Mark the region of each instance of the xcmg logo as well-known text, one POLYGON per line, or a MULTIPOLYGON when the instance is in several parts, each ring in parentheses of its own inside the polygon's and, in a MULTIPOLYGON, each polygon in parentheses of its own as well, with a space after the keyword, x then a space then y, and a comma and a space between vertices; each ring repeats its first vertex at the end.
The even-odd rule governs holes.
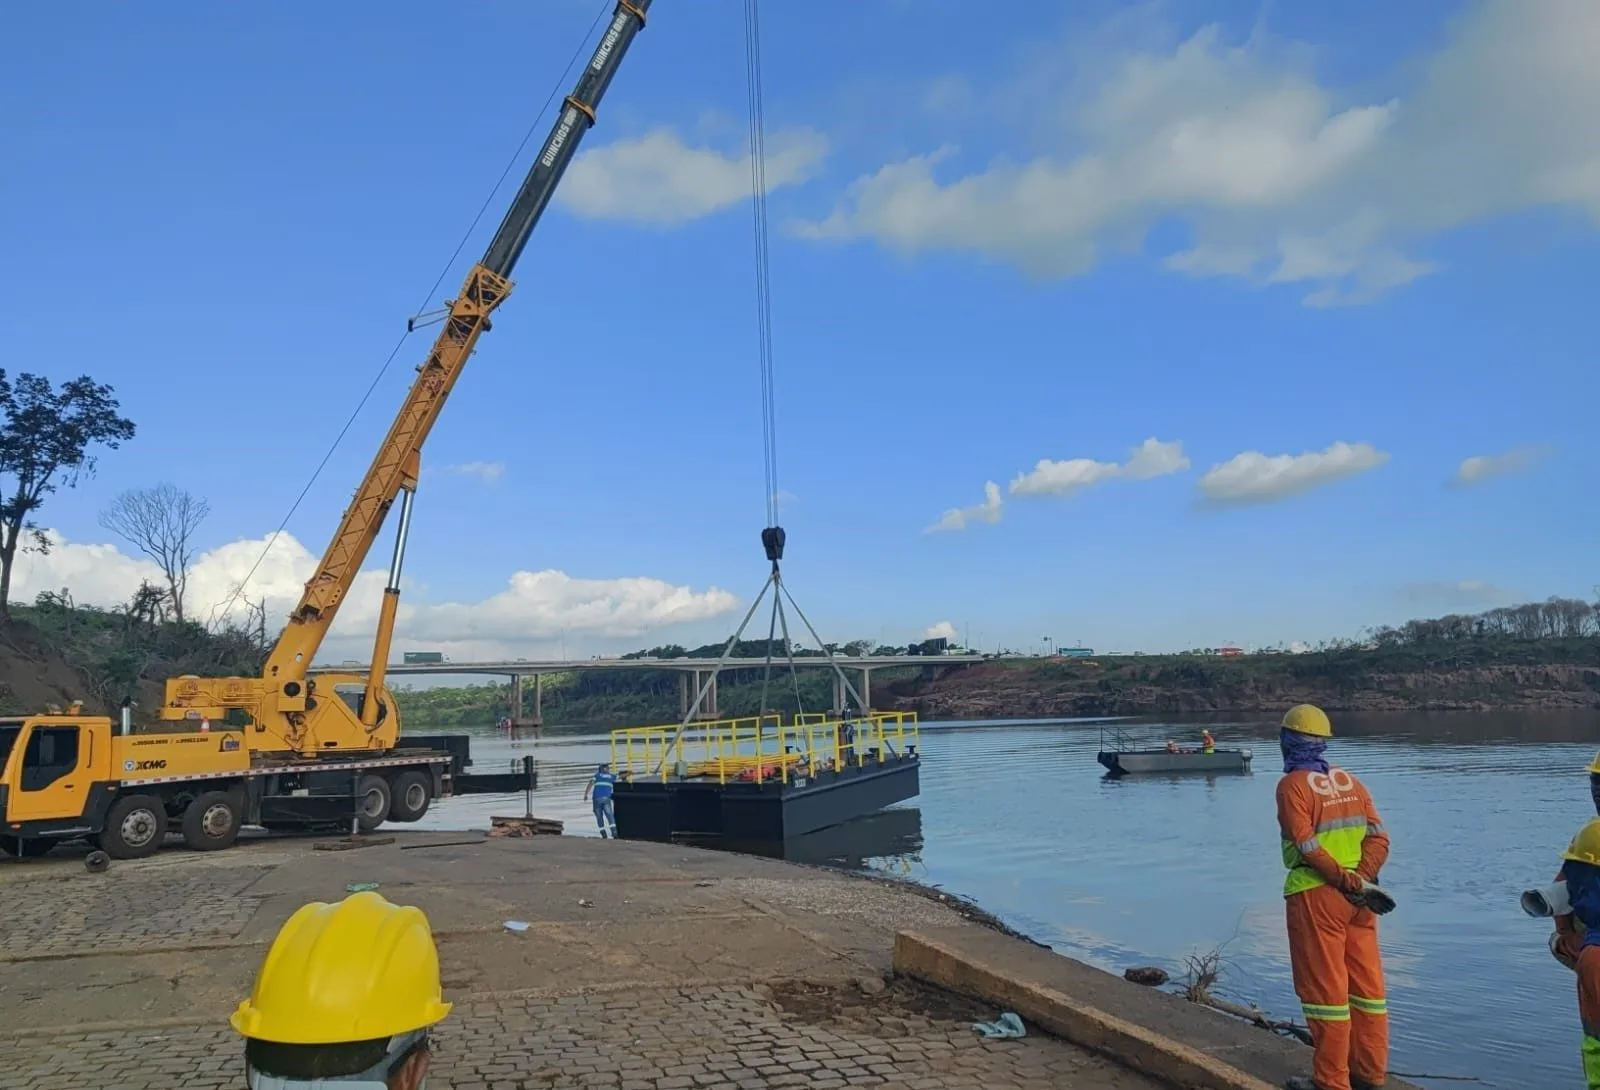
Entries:
POLYGON ((164 759, 151 759, 138 761, 128 760, 124 762, 124 771, 129 772, 140 770, 160 770, 166 768, 168 762, 164 759))

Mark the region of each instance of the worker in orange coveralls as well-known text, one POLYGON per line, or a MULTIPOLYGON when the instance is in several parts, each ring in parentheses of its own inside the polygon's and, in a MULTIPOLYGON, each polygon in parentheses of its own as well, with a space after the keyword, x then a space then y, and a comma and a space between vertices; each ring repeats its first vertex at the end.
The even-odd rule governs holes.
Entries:
POLYGON ((1292 707, 1283 718, 1280 739, 1285 773, 1277 787, 1276 796, 1284 862, 1288 870, 1284 891, 1293 980, 1314 1041, 1313 1077, 1291 1076, 1287 1090, 1369 1090, 1385 1085, 1388 1059, 1387 1010, 1376 917, 1394 908, 1394 902, 1375 882, 1389 854, 1389 842, 1369 793, 1351 773, 1329 764, 1322 754, 1333 731, 1327 715, 1317 706, 1305 704, 1292 707))
POLYGON ((1600 817, 1587 823, 1573 838, 1563 856, 1564 864, 1562 870, 1572 914, 1584 928, 1576 962, 1578 1004, 1583 1033, 1581 1052, 1587 1087, 1591 1090, 1600 1090, 1600 817))

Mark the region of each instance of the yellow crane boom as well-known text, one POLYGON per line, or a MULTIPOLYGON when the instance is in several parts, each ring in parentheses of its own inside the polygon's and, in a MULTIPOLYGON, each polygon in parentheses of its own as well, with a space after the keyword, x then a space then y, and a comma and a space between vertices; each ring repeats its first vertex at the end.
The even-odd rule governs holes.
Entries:
POLYGON ((395 621, 411 499, 418 482, 421 449, 480 336, 490 328, 490 316, 512 291, 511 272, 585 133, 595 124, 597 108, 632 40, 643 27, 651 0, 619 0, 609 23, 482 260, 471 269, 457 298, 450 301, 443 327, 318 566, 258 677, 207 678, 188 676, 168 680, 161 717, 168 720, 247 716, 253 733, 252 750, 294 750, 306 754, 333 749, 392 748, 399 733, 398 714, 384 687, 384 673, 395 621), (334 675, 308 680, 307 672, 397 498, 402 506, 395 549, 375 637, 374 658, 366 675, 334 675), (335 690, 361 689, 360 698, 347 702, 335 690))

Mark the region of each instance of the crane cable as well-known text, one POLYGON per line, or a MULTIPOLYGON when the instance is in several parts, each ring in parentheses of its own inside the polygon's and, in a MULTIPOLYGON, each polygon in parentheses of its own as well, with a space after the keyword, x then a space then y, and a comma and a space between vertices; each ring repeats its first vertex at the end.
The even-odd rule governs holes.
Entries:
MULTIPOLYGON (((770 257, 766 195, 764 99, 760 45, 759 0, 743 0, 752 220, 754 243, 754 273, 757 315, 758 366, 760 371, 766 525, 770 531, 778 528, 779 489, 777 471, 774 364, 771 313, 770 257)), ((790 660, 797 707, 802 703, 786 619, 782 615, 781 596, 774 594, 765 653, 759 713, 765 715, 773 663, 773 643, 781 622, 783 633, 783 646, 790 660)), ((781 549, 771 557, 773 577, 777 577, 781 549)))
POLYGON ((758 0, 743 0, 744 20, 755 268, 759 368, 761 379, 765 500, 767 527, 778 527, 778 487, 768 222, 766 196, 767 188, 764 137, 764 108, 758 0))
MULTIPOLYGON (((604 0, 597 13, 538 112, 446 262, 414 313, 422 313, 434 297, 521 157, 529 142, 566 84, 573 67, 581 57, 588 43, 613 5, 611 0, 604 0)), ((249 570, 220 609, 214 606, 211 615, 213 620, 227 616, 316 482, 413 332, 412 326, 408 322, 408 328, 395 344, 330 445, 249 570)))
POLYGON ((771 567, 768 577, 696 691, 693 699, 671 738, 662 747, 657 772, 666 770, 672 751, 709 698, 717 678, 734 654, 744 633, 770 590, 773 595, 758 716, 758 736, 764 737, 767 717, 766 705, 774 658, 774 643, 780 638, 793 683, 797 711, 804 711, 785 599, 812 640, 821 648, 849 705, 850 699, 865 710, 860 696, 781 578, 780 563, 785 542, 784 531, 778 525, 779 494, 777 467, 775 398, 764 135, 764 100, 760 49, 759 0, 744 0, 745 42, 757 312, 758 356, 761 379, 765 507, 767 524, 761 536, 771 567))

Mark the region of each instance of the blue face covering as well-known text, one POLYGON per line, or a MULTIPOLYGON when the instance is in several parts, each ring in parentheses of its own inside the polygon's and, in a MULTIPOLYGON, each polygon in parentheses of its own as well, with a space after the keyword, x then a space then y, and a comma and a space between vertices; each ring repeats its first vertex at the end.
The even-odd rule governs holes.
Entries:
POLYGON ((1330 767, 1323 755, 1327 743, 1325 739, 1314 737, 1285 729, 1280 732, 1280 746, 1284 759, 1284 773, 1302 770, 1326 773, 1330 767))

